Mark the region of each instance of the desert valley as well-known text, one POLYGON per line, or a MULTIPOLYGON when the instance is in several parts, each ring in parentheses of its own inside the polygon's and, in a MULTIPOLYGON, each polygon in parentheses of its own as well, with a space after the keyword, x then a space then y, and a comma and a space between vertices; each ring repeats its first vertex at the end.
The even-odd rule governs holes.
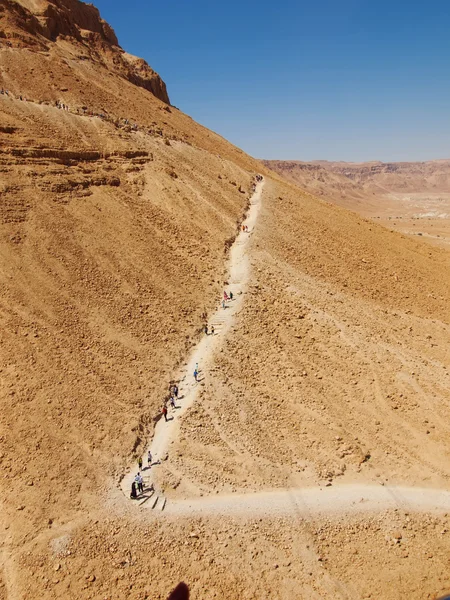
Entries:
POLYGON ((183 581, 192 599, 434 599, 450 591, 450 160, 415 163, 348 163, 257 160, 172 106, 164 81, 146 62, 127 53, 94 6, 75 0, 0 0, 0 465, 0 600, 42 599, 163 600, 183 581), (143 492, 131 500, 130 492, 138 470, 143 474, 143 492))

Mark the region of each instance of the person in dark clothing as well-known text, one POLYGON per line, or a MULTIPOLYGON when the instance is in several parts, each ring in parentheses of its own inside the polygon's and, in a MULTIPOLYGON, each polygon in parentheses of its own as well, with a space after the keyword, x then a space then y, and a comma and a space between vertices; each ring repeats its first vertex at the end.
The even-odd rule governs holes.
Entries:
POLYGON ((143 470, 142 469, 143 461, 141 457, 138 459, 138 463, 139 471, 143 470))
POLYGON ((131 499, 135 499, 137 498, 136 483, 134 480, 132 483, 130 497, 131 499))

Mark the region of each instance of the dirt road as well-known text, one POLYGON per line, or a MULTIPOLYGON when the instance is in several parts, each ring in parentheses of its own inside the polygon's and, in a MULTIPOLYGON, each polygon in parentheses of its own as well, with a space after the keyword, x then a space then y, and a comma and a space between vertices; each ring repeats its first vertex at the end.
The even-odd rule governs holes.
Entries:
POLYGON ((282 490, 244 494, 235 494, 197 498, 193 500, 178 500, 167 505, 166 513, 179 516, 219 515, 242 516, 249 515, 253 517, 290 515, 303 518, 328 514, 378 512, 398 508, 412 512, 446 512, 450 510, 450 492, 441 490, 375 485, 345 485, 328 487, 282 490))

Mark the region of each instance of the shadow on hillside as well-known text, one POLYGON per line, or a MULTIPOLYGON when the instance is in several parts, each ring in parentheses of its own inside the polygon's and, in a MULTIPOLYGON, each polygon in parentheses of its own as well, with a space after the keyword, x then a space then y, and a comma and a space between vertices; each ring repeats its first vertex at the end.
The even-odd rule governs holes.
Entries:
POLYGON ((171 593, 168 597, 167 600, 189 600, 190 595, 188 586, 185 583, 181 582, 171 593))

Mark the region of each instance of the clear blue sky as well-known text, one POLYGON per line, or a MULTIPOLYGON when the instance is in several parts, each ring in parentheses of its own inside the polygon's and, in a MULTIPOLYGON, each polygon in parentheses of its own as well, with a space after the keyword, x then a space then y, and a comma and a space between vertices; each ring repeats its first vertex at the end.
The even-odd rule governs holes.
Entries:
POLYGON ((222 135, 255 157, 287 159, 372 160, 420 160, 450 157, 450 0, 277 0, 228 0, 224 2, 213 0, 93 0, 103 16, 114 28, 121 44, 128 52, 144 57, 166 82, 172 103, 201 123, 222 135))

